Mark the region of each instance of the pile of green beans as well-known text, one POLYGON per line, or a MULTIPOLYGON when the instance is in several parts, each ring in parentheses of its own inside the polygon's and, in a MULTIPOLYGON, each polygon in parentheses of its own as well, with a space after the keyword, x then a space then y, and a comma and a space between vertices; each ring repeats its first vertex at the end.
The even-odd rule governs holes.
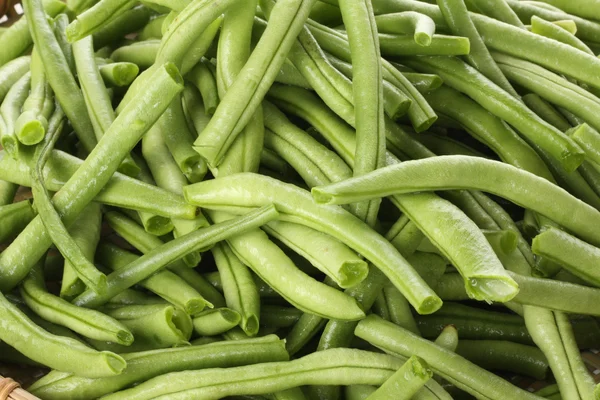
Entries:
POLYGON ((24 15, 0 32, 0 364, 36 366, 44 374, 27 389, 41 399, 382 399, 450 400, 454 398, 600 400, 600 390, 580 351, 600 348, 600 0, 124 0, 22 0, 24 15), (537 380, 536 391, 512 384, 511 375, 537 380))

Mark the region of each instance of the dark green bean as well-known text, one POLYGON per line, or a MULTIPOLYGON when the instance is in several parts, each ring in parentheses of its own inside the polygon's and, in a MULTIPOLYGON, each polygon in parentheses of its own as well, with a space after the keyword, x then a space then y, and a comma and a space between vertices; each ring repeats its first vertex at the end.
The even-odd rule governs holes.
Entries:
POLYGON ((545 101, 538 94, 530 93, 523 96, 522 99, 527 106, 544 120, 564 132, 571 128, 571 126, 567 120, 550 104, 545 101))
POLYGON ((130 9, 135 5, 135 1, 131 0, 124 1, 112 0, 101 0, 90 8, 78 15, 74 21, 70 23, 66 30, 67 39, 72 43, 94 33, 111 22, 120 14, 130 9))
POLYGON ((110 44, 118 41, 122 39, 128 34, 136 32, 144 27, 150 19, 152 12, 148 7, 142 6, 138 6, 117 15, 114 19, 92 35, 95 49, 100 49, 110 44))
POLYGON ((12 204, 12 197, 9 204, 0 206, 0 219, 3 223, 0 227, 0 243, 5 243, 11 238, 15 236, 34 218, 36 213, 32 207, 32 203, 31 200, 25 200, 12 204))

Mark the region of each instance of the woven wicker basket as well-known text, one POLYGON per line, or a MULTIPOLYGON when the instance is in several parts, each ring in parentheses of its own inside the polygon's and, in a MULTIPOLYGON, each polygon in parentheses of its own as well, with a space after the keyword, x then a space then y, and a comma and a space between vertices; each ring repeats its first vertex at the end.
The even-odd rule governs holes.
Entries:
MULTIPOLYGON (((0 385, 0 400, 38 400, 40 399, 20 387, 22 386, 27 387, 46 373, 48 369, 16 365, 11 365, 0 363, 0 385), (7 375, 14 377, 14 379, 2 376, 7 375)), ((20 1, 16 0, 0 0, 0 17, 4 21, 0 20, 1 26, 9 26, 18 18, 22 12, 20 1), (3 18, 5 15, 7 19, 3 18)), ((582 356, 585 363, 597 383, 600 383, 600 352, 593 349, 591 350, 582 352, 582 356)), ((521 376, 504 376, 514 384, 531 392, 536 391, 548 385, 548 381, 536 381, 530 378, 521 376)), ((16 196, 15 201, 19 201, 31 197, 31 192, 25 188, 21 188, 16 196)))

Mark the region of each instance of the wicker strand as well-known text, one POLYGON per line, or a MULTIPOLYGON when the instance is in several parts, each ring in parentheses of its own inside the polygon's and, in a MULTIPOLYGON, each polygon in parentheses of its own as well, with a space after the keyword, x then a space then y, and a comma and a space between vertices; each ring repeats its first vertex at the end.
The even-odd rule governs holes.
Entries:
POLYGON ((38 397, 34 396, 21 388, 19 383, 11 378, 5 377, 0 376, 0 400, 40 400, 38 397))

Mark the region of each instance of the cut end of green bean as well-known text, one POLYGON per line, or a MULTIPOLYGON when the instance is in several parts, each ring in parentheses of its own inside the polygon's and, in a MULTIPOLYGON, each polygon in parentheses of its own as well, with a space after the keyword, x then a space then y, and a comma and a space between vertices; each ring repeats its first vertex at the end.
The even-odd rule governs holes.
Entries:
POLYGON ((355 286, 366 278, 369 272, 369 269, 367 263, 363 261, 345 261, 341 267, 339 273, 338 282, 341 288, 349 288, 355 286))
POLYGON ((122 345, 128 346, 132 344, 134 340, 134 338, 130 331, 121 330, 117 334, 118 343, 122 345))
POLYGON ((257 316, 255 315, 251 315, 246 318, 247 319, 241 321, 241 326, 240 326, 245 333, 249 336, 253 336, 257 335, 259 328, 259 321, 257 316))
POLYGON ((67 26, 66 31, 66 36, 67 40, 71 43, 73 43, 81 39, 83 37, 80 37, 82 28, 81 23, 79 20, 76 19, 73 21, 67 26))
POLYGON ((121 374, 127 365, 126 361, 119 355, 113 352, 103 351, 102 355, 108 366, 111 372, 115 375, 121 374))
POLYGON ((432 41, 432 37, 427 33, 423 32, 415 32, 414 37, 415 42, 418 44, 422 46, 428 46, 430 45, 432 41))
POLYGON ((129 158, 125 158, 121 164, 118 169, 118 173, 119 172, 130 177, 134 178, 138 176, 140 172, 140 168, 139 167, 133 160, 129 158))
POLYGON ((509 254, 517 248, 518 241, 518 237, 516 233, 512 231, 507 231, 502 235, 501 242, 501 247, 504 252, 508 254, 509 254))
POLYGON ((167 234, 174 229, 171 219, 166 217, 154 215, 144 221, 144 227, 147 232, 153 235, 158 236, 162 236, 167 234))
POLYGON ((561 155, 561 164, 567 172, 574 172, 582 164, 585 159, 585 155, 583 151, 575 153, 568 151, 564 151, 561 155))
POLYGON ((519 290, 518 284, 514 280, 509 277, 503 276, 493 278, 488 277, 482 278, 472 277, 464 282, 465 284, 468 295, 472 298, 480 301, 495 302, 506 302, 511 300, 518 294, 519 290))
POLYGON ((14 135, 5 135, 0 139, 0 143, 6 152, 13 158, 18 159, 19 143, 18 141, 14 135))
POLYGON ((201 312, 208 306, 211 308, 213 308, 212 304, 202 299, 192 299, 185 304, 185 310, 188 315, 193 315, 197 314, 201 312))
POLYGON ((442 305, 442 301, 439 297, 435 296, 430 296, 423 299, 423 300, 420 304, 416 309, 417 312, 422 315, 432 314, 433 313, 440 309, 442 305))
POLYGON ((25 112, 19 116, 19 117, 15 123, 15 132, 19 141, 26 145, 34 145, 40 143, 44 138, 48 124, 47 119, 40 115, 36 115, 32 112, 25 112))
POLYGON ((327 193, 327 191, 322 189, 321 187, 314 187, 311 189, 311 193, 316 203, 321 204, 334 204, 334 197, 331 193, 327 193))
POLYGON ((183 88, 184 84, 184 80, 179 70, 175 64, 171 62, 168 62, 164 64, 164 68, 165 70, 173 80, 174 81, 183 88))
POLYGON ((417 356, 413 356, 406 362, 410 362, 410 368, 412 373, 417 377, 424 379, 428 379, 433 376, 433 372, 425 360, 417 356))
POLYGON ((113 75, 114 81, 113 81, 116 86, 129 86, 137 76, 139 72, 139 68, 136 64, 130 63, 119 63, 114 66, 113 75))

